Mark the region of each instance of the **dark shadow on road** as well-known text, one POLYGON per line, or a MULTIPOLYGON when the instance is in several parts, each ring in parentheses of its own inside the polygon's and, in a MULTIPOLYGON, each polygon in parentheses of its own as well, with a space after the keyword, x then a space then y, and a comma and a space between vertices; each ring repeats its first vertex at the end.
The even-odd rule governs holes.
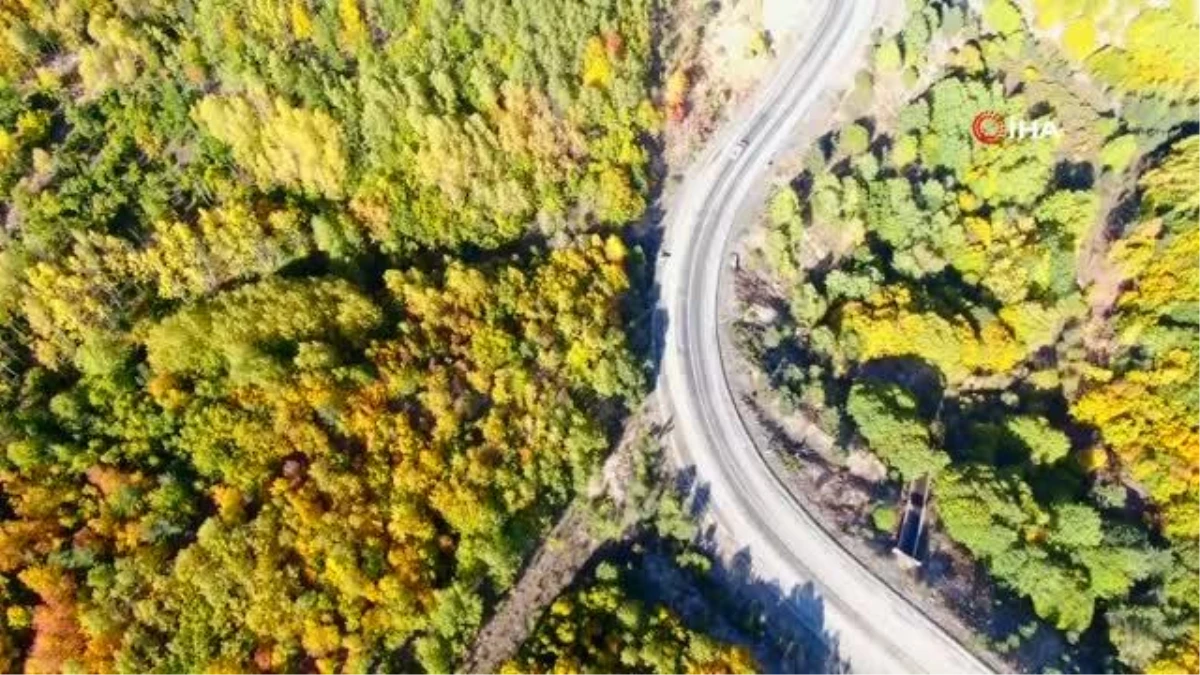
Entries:
MULTIPOLYGON (((679 562, 681 554, 716 550, 712 530, 700 533, 696 542, 686 545, 662 537, 652 526, 643 526, 625 540, 606 545, 594 554, 586 570, 577 576, 577 581, 590 578, 590 570, 602 560, 624 560, 638 570, 640 600, 663 603, 675 611, 689 627, 707 632, 720 640, 748 645, 765 672, 845 672, 838 655, 836 640, 824 631, 824 602, 811 585, 785 589, 755 576, 750 552, 744 549, 726 561, 712 554, 713 564, 703 571, 679 562)), ((663 294, 657 263, 685 253, 666 249, 664 239, 668 203, 664 191, 672 177, 665 161, 661 136, 641 139, 649 154, 647 207, 641 219, 624 227, 623 238, 630 250, 625 267, 631 283, 623 305, 628 344, 642 365, 648 392, 653 390, 659 378, 669 319, 661 303, 663 294)), ((703 522, 710 510, 709 485, 698 482, 694 466, 664 477, 660 483, 686 498, 686 512, 697 522, 703 522)), ((663 64, 659 53, 653 53, 649 67, 651 81, 662 81, 663 64)), ((662 25, 651 22, 657 38, 662 25)), ((660 439, 670 431, 659 428, 660 439)))
MULTIPOLYGON (((847 673, 848 665, 839 653, 837 638, 826 630, 824 601, 812 583, 784 588, 774 581, 761 578, 755 573, 753 557, 749 549, 744 548, 725 559, 718 554, 716 526, 710 523, 698 536, 696 544, 713 558, 712 567, 702 574, 694 573, 697 589, 721 610, 724 616, 751 638, 755 655, 765 672, 847 673)), ((704 523, 709 508, 709 489, 707 483, 696 482, 694 466, 675 474, 675 484, 686 497, 689 511, 698 522, 704 523)))
POLYGON ((609 544, 596 553, 576 578, 576 583, 588 583, 594 576, 596 567, 603 562, 616 562, 626 572, 632 597, 647 604, 667 606, 688 627, 723 643, 743 646, 752 653, 761 673, 845 673, 850 666, 839 657, 836 638, 824 632, 824 602, 811 585, 797 586, 786 591, 774 583, 758 579, 753 572, 750 553, 743 550, 726 562, 718 559, 706 570, 678 563, 683 550, 677 542, 665 539, 649 530, 632 539, 609 544))

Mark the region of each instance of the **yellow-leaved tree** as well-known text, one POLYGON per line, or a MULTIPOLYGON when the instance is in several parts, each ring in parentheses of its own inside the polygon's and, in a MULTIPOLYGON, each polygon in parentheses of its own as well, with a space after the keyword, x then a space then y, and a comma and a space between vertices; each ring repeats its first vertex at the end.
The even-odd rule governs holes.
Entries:
POLYGON ((264 94, 250 95, 215 95, 205 97, 196 104, 193 114, 197 122, 210 134, 230 146, 235 160, 264 187, 281 186, 299 189, 314 195, 337 198, 342 195, 347 163, 339 122, 324 111, 293 107, 278 97, 270 101, 264 94))

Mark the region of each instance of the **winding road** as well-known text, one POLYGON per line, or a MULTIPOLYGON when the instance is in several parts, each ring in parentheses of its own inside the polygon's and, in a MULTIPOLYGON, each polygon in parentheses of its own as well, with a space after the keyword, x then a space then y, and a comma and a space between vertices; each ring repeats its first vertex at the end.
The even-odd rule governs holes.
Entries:
POLYGON ((815 0, 816 14, 807 39, 781 63, 778 73, 743 112, 731 121, 691 169, 667 218, 662 249, 673 254, 660 256, 658 274, 661 285, 660 313, 666 320, 657 393, 664 416, 673 426, 671 449, 682 466, 695 466, 699 482, 709 486, 709 510, 725 536, 749 550, 755 576, 777 582, 785 591, 811 583, 823 607, 819 618, 796 607, 797 619, 835 642, 839 657, 855 672, 988 672, 985 665, 838 545, 791 496, 761 456, 737 411, 722 363, 718 303, 722 277, 730 265, 726 254, 738 213, 765 179, 769 160, 790 143, 799 125, 829 87, 855 63, 855 52, 866 45, 878 0, 815 0))

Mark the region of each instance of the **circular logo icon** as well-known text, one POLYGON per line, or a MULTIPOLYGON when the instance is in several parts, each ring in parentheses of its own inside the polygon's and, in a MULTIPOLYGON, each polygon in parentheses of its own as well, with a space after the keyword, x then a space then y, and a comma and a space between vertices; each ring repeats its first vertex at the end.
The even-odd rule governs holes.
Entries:
POLYGON ((984 111, 977 114, 972 123, 972 133, 977 140, 986 144, 1000 144, 1007 135, 1006 123, 1003 118, 997 113, 993 111, 984 111))

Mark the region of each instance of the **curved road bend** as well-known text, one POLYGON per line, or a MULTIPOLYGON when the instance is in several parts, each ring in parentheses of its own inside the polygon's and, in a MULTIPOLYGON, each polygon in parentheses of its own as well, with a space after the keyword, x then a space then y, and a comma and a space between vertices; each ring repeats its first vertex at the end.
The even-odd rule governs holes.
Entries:
MULTIPOLYGON (((855 672, 988 672, 986 666, 844 550, 803 509, 776 478, 755 447, 737 411, 721 362, 718 319, 718 291, 722 270, 728 265, 725 253, 737 213, 752 188, 764 180, 768 160, 783 147, 835 75, 867 41, 877 0, 818 0, 820 18, 805 41, 780 65, 779 72, 744 113, 732 121, 688 173, 681 196, 667 218, 663 249, 676 252, 671 258, 660 257, 661 295, 667 322, 658 394, 665 418, 674 420, 673 451, 682 465, 696 465, 698 480, 709 485, 709 509, 726 537, 749 549, 757 577, 778 582, 785 591, 811 582, 823 606, 823 622, 814 628, 831 635, 840 656, 855 672)), ((797 609, 797 621, 813 623, 797 609)))

